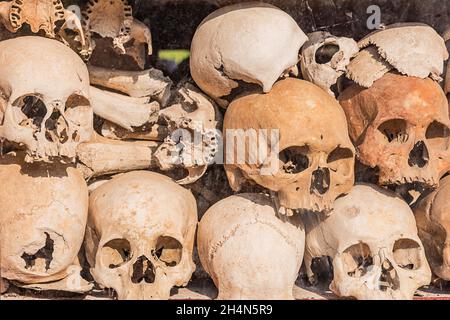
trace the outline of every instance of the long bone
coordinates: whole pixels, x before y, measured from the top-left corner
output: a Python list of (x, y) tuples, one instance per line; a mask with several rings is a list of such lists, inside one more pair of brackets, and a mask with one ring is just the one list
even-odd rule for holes
[[(138, 140), (163, 141), (170, 133), (182, 127), (191, 129), (192, 131), (199, 130), (213, 130), (217, 125), (215, 108), (211, 102), (194, 88), (189, 85), (172, 93), (171, 100), (173, 103), (170, 107), (160, 110), (156, 117), (160, 121), (142, 121), (146, 119), (145, 115), (140, 117), (139, 127), (146, 126), (137, 130), (122, 124), (128, 116), (124, 114), (123, 106), (120, 105), (122, 98), (114, 102), (113, 97), (121, 98), (121, 95), (107, 96), (111, 108), (102, 108), (102, 114), (96, 111), (95, 100), (94, 103), (94, 112), (106, 120), (102, 127), (102, 134), (104, 137), (118, 140), (123, 140), (127, 139)], [(151, 120), (156, 120), (152, 115)], [(125, 99), (130, 99), (126, 96)]]
[(132, 97), (150, 97), (156, 100), (163, 106), (165, 106), (170, 96), (170, 89), (172, 85), (172, 82), (169, 78), (165, 77), (161, 71), (156, 69), (150, 69), (142, 71), (131, 71), (113, 70), (92, 66), (88, 66), (91, 84), (94, 85), (99, 86), (124, 93)]
[[(188, 175), (184, 178), (177, 181), (181, 185), (193, 183), (203, 176), (207, 168), (207, 164), (201, 165), (183, 162), (184, 157), (183, 150), (178, 150), (172, 145), (166, 141), (162, 143), (143, 141), (130, 142), (107, 139), (97, 134), (94, 137), (90, 142), (80, 144), (77, 149), (78, 170), (81, 170), (86, 179), (112, 174), (145, 169), (158, 169), (166, 171), (178, 168), (183, 168), (188, 171)], [(171, 162), (175, 159), (169, 156), (170, 151), (179, 152), (177, 158), (182, 160), (178, 163)]]
[(119, 94), (110, 92), (91, 86), (90, 89), (90, 94), (92, 106), (95, 114), (129, 131), (133, 132), (135, 128), (140, 127), (148, 123), (156, 122), (158, 117), (159, 103), (155, 101), (150, 103), (141, 98), (134, 98)]

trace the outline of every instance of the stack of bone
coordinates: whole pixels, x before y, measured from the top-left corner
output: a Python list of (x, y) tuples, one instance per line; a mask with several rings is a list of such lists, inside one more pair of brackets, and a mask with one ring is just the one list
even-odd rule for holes
[(361, 299), (412, 299), (419, 288), (450, 280), (450, 117), (446, 94), (450, 92), (450, 80), (446, 84), (444, 68), (448, 55), (444, 39), (432, 26), (421, 23), (395, 23), (365, 34), (358, 42), (350, 36), (336, 36), (311, 24), (304, 26), (283, 10), (269, 3), (213, 2), (220, 8), (205, 16), (191, 38), (189, 72), (175, 81), (153, 65), (155, 53), (149, 22), (136, 19), (144, 10), (136, 0), (93, 0), (85, 3), (53, 0), (0, 1), (0, 140), (0, 177), (4, 186), (0, 191), (0, 291), (4, 296), (16, 291), (69, 292), (85, 296), (101, 290), (119, 299), (174, 299), (174, 288), (190, 286), (201, 277), (210, 277), (217, 288), (216, 299), (295, 299), (293, 290), (299, 275), (310, 286), (321, 286), (323, 271), (331, 280), (326, 284), (337, 297)]

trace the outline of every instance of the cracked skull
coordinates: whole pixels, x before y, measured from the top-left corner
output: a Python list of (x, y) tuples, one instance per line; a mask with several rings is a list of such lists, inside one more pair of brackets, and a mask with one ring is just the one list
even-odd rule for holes
[[(354, 148), (349, 138), (345, 116), (337, 101), (317, 86), (307, 81), (290, 78), (276, 83), (270, 93), (249, 95), (235, 100), (231, 103), (225, 115), (224, 126), (226, 153), (225, 169), (231, 186), (235, 191), (240, 190), (245, 182), (253, 182), (278, 194), (280, 209), (329, 211), (335, 199), (350, 190), (354, 181)], [(286, 210), (286, 214), (292, 214), (292, 210)]]
[(307, 38), (293, 18), (281, 10), (271, 5), (258, 3), (245, 3), (224, 7), (212, 13), (198, 27), (193, 38), (191, 48), (190, 68), (193, 79), (202, 90), (217, 101), (221, 106), (225, 107), (239, 91), (245, 90), (249, 87), (262, 87), (264, 92), (269, 92), (277, 79), (286, 74), (293, 68), (295, 69), (298, 59), (299, 50)]
[(445, 280), (450, 281), (450, 205), (449, 201), (450, 197), (450, 175), (441, 180), (439, 188), (435, 191), (421, 200), (417, 205), (414, 211), (419, 231), (419, 235), (424, 245), (429, 263), (434, 274), (440, 278)]
[(298, 216), (279, 219), (270, 197), (259, 194), (242, 194), (224, 199), (213, 206), (205, 213), (199, 224), (198, 237), (198, 245), (199, 255), (202, 265), (211, 276), (219, 291), (218, 299), (293, 299), (293, 287), (302, 263), (305, 243), (303, 224)]
[(336, 200), (333, 214), (328, 217), (321, 217), (310, 214), (305, 217), (306, 240), (305, 263), (309, 278), (314, 280), (314, 275), (311, 269), (313, 258), (327, 257), (332, 258), (333, 280), (329, 288), (337, 295), (343, 297), (352, 297), (360, 300), (373, 299), (412, 299), (415, 291), (420, 287), (429, 284), (431, 280), (431, 273), (422, 244), (417, 234), (417, 229), (413, 213), (407, 204), (394, 194), (374, 186), (366, 185), (356, 185), (349, 194)]
[(327, 32), (319, 31), (307, 35), (309, 39), (302, 48), (301, 68), (304, 79), (312, 82), (328, 92), (333, 97), (341, 91), (339, 79), (346, 72), (346, 68), (350, 61), (359, 51), (356, 41), (350, 38), (340, 37), (335, 37)]
[(146, 171), (136, 171), (121, 175), (95, 189), (90, 197), (89, 217), (85, 243), (87, 255), (93, 277), (101, 286), (115, 289), (119, 299), (169, 299), (171, 287), (187, 285), (195, 268), (192, 258), (194, 239), (197, 223), (196, 202), (191, 193), (163, 175)]
[(425, 24), (417, 23), (396, 23), (375, 31), (359, 41), (358, 45), (361, 50), (347, 67), (347, 77), (356, 83), (367, 88), (371, 87), (373, 83), (391, 70), (395, 70), (401, 74), (424, 79), (428, 77), (439, 82), (442, 80), (441, 76), (443, 72), (444, 62), (449, 57), (445, 44), (444, 39), (431, 27)]
[(18, 156), (7, 154), (0, 162), (0, 178), (4, 187), (0, 188), (0, 206), (2, 210), (0, 217), (1, 236), (0, 249), (0, 273), (2, 277), (25, 284), (41, 284), (63, 279), (68, 275), (70, 266), (75, 266), (77, 262), (77, 255), (82, 244), (87, 219), (88, 205), (88, 190), (82, 174), (75, 169), (62, 164), (56, 163), (51, 165), (42, 162), (28, 163), (20, 161)]
[(450, 168), (450, 124), (448, 103), (445, 94), (439, 85), (430, 79), (422, 79), (389, 73), (374, 83), (372, 87), (366, 89), (355, 84), (344, 91), (339, 100), (346, 114), (349, 125), (350, 136), (357, 148), (359, 160), (366, 166), (379, 169), (379, 185), (393, 185), (420, 184), (426, 187), (434, 187), (438, 184), (439, 180)]
[(80, 58), (71, 50), (57, 41), (39, 37), (22, 37), (4, 41), (0, 45), (0, 137), (23, 147), (28, 151), (30, 159), (49, 161), (56, 157), (60, 159), (73, 160), (75, 156), (75, 149), (78, 144), (90, 140), (93, 130), (93, 113), (89, 100), (89, 75), (86, 67)]

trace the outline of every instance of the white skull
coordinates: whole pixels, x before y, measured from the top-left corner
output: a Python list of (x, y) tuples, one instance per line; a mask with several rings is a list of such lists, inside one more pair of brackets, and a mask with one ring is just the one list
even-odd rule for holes
[(90, 140), (93, 130), (93, 113), (89, 100), (89, 75), (86, 67), (82, 60), (70, 49), (57, 41), (39, 37), (22, 37), (0, 42), (0, 137), (24, 147), (28, 152), (31, 159), (38, 160), (51, 161), (56, 157), (70, 161), (74, 159), (76, 146), (80, 143)]
[(394, 194), (374, 186), (366, 185), (356, 185), (348, 195), (336, 200), (333, 214), (328, 217), (321, 218), (317, 215), (307, 215), (304, 220), (306, 232), (306, 243), (305, 262), (308, 274), (312, 278), (311, 265), (313, 258), (330, 257), (332, 261), (334, 276), (330, 289), (340, 297), (353, 297), (357, 299), (412, 299), (415, 291), (421, 286), (429, 284), (431, 280), (431, 273), (422, 244), (417, 234), (417, 229), (413, 214), (408, 205)]
[[(67, 278), (69, 271), (69, 267), (77, 263), (77, 256), (82, 244), (87, 220), (88, 206), (88, 190), (82, 174), (74, 168), (58, 163), (50, 165), (42, 162), (26, 163), (22, 161), (24, 154), (18, 155), (8, 154), (0, 162), (0, 180), (4, 186), (0, 190), (0, 206), (1, 210), (0, 221), (1, 232), (0, 253), (0, 273), (3, 278), (17, 281), (23, 284), (42, 284)], [(67, 290), (75, 289), (67, 286)]]
[(228, 6), (215, 11), (205, 18), (196, 31), (192, 41), (191, 50), (190, 66), (192, 77), (201, 89), (224, 106), (237, 94), (236, 90), (245, 90), (245, 83), (262, 87), (265, 92), (269, 92), (274, 82), (297, 64), (299, 51), (301, 47), (307, 38), (293, 18), (283, 11), (271, 5), (259, 3), (245, 3)]
[(305, 79), (312, 82), (328, 92), (330, 95), (334, 96), (341, 91), (340, 84), (338, 80), (346, 71), (346, 68), (350, 61), (359, 51), (356, 41), (350, 38), (340, 37), (336, 37), (327, 32), (322, 31), (318, 31), (307, 35), (309, 39), (302, 48), (301, 65), (302, 74)]
[(305, 239), (303, 224), (298, 216), (278, 218), (270, 197), (259, 194), (241, 194), (224, 199), (212, 206), (205, 214), (199, 224), (198, 237), (197, 241), (199, 255), (202, 265), (212, 278), (219, 290), (218, 299), (293, 299), (293, 289), (303, 258)]
[(422, 199), (417, 205), (414, 210), (420, 237), (423, 242), (428, 260), (432, 270), (439, 278), (450, 281), (450, 192), (450, 175), (441, 180), (438, 189)]
[(417, 23), (396, 23), (375, 31), (359, 41), (358, 45), (361, 50), (347, 67), (347, 77), (361, 86), (368, 88), (372, 86), (374, 82), (381, 78), (388, 72), (394, 69), (401, 74), (424, 79), (428, 77), (440, 82), (444, 66), (444, 61), (448, 59), (449, 55), (445, 45), (444, 39), (431, 27), (425, 24)]
[(103, 287), (115, 289), (119, 299), (169, 299), (171, 287), (187, 285), (195, 268), (192, 258), (194, 240), (197, 223), (196, 202), (191, 193), (174, 182), (168, 177), (148, 171), (135, 171), (118, 176), (103, 184), (93, 191), (90, 197), (89, 216), (85, 242), (88, 261), (94, 278)]

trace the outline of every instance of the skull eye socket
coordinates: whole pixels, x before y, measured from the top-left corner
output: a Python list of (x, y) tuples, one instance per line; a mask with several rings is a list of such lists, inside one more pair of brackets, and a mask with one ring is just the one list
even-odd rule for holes
[(377, 129), (383, 134), (386, 139), (387, 143), (404, 143), (408, 141), (407, 124), (405, 120), (401, 119), (393, 119), (385, 122), (381, 124)]
[(333, 162), (345, 159), (349, 159), (353, 158), (353, 152), (350, 150), (351, 149), (338, 147), (332, 151), (329, 155), (327, 159), (327, 163), (333, 163)]
[[(327, 161), (331, 170), (335, 172), (344, 170), (346, 165), (346, 162), (341, 161), (344, 160), (348, 160), (353, 159), (353, 153), (351, 149), (338, 147), (332, 151), (328, 156)], [(349, 166), (352, 166), (351, 162)]]
[(169, 236), (162, 236), (158, 238), (157, 243), (155, 249), (152, 253), (153, 256), (160, 261), (162, 261), (166, 266), (173, 267), (177, 266), (181, 262), (182, 256), (182, 244), (176, 239)]
[(283, 172), (287, 174), (297, 174), (302, 172), (309, 167), (309, 160), (308, 156), (309, 152), (309, 149), (306, 145), (301, 147), (293, 147), (287, 148), (283, 150), (279, 153), (280, 167)]
[(104, 245), (101, 250), (101, 260), (103, 265), (107, 266), (111, 269), (117, 268), (121, 266), (130, 260), (132, 256), (131, 251), (131, 247), (129, 241), (125, 239), (113, 239)]
[(351, 277), (358, 278), (363, 276), (367, 273), (369, 268), (373, 265), (373, 260), (369, 246), (363, 242), (353, 245), (348, 248), (343, 252), (342, 257), (345, 272)]
[(315, 59), (316, 63), (321, 64), (325, 64), (330, 62), (335, 54), (339, 52), (340, 48), (338, 45), (334, 44), (325, 44), (318, 49), (315, 54)]
[(32, 125), (40, 128), (43, 120), (47, 113), (47, 109), (43, 101), (38, 97), (34, 95), (25, 95), (15, 100), (12, 106), (19, 108), (25, 116), (27, 118), (22, 120), (19, 125), (28, 126)]
[(90, 106), (90, 102), (89, 101), (86, 97), (76, 94), (73, 94), (67, 99), (66, 104), (66, 110), (67, 110), (81, 106)]
[(421, 254), (420, 256), (421, 251), (420, 246), (417, 242), (411, 239), (400, 239), (395, 242), (393, 249), (393, 253), (394, 259), (398, 266), (404, 269), (413, 270), (417, 270), (420, 266), (420, 260)]
[(433, 146), (442, 150), (446, 150), (449, 149), (450, 145), (449, 136), (450, 138), (450, 129), (445, 125), (436, 121), (433, 121), (428, 127), (426, 133), (426, 138), (431, 147), (432, 146)]
[(92, 116), (89, 112), (91, 108), (89, 100), (83, 96), (77, 94), (73, 94), (66, 100), (65, 111), (65, 115), (68, 120), (76, 125), (81, 126), (79, 125), (89, 124), (90, 118)]

